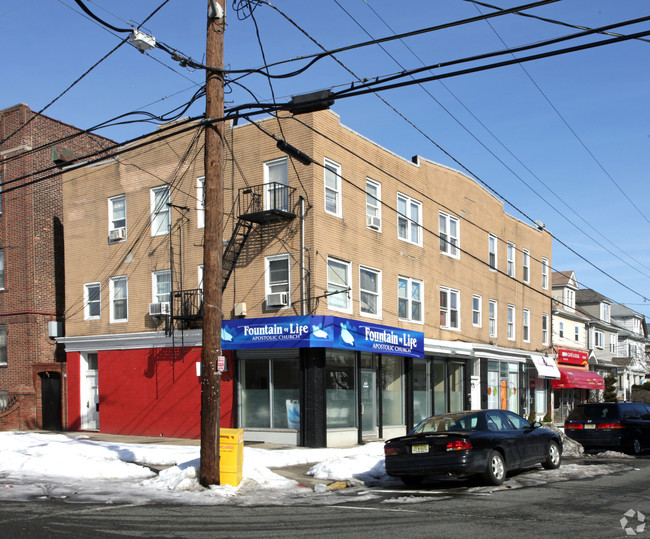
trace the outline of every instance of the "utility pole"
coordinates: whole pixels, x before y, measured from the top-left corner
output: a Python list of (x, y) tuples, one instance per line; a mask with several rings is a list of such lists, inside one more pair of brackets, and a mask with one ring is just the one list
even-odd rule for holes
[(221, 375), (217, 368), (218, 358), (221, 352), (222, 296), (223, 186), (223, 152), (224, 122), (215, 120), (223, 118), (224, 109), (223, 51), (225, 23), (225, 8), (219, 3), (225, 0), (209, 0), (206, 45), (206, 65), (210, 68), (206, 72), (206, 94), (204, 172), (204, 198), (205, 218), (204, 241), (203, 304), (203, 324), (201, 370), (201, 440), (199, 481), (204, 487), (220, 484), (219, 452)]

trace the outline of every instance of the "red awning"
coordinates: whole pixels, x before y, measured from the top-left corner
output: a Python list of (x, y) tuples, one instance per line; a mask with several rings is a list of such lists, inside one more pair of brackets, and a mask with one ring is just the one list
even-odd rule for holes
[(567, 369), (560, 366), (560, 380), (552, 380), (553, 389), (568, 388), (601, 389), (605, 389), (604, 381), (602, 377), (595, 372), (589, 371), (583, 371), (571, 369)]

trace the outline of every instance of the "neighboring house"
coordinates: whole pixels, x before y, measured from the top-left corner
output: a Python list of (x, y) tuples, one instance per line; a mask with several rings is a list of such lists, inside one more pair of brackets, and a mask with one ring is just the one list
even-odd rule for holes
[[(507, 215), (501, 202), (464, 174), (418, 157), (407, 161), (342, 125), (334, 112), (322, 111), (294, 117), (270, 118), (255, 125), (226, 125), (225, 140), (229, 153), (224, 171), (223, 325), (220, 339), (226, 358), (221, 385), (221, 426), (243, 428), (247, 439), (312, 446), (333, 446), (402, 434), (429, 414), (471, 408), (504, 407), (527, 415), (537, 399), (547, 409), (555, 364), (551, 352), (551, 234)], [(68, 364), (68, 414), (70, 429), (94, 429), (111, 433), (192, 437), (200, 436), (200, 362), (202, 327), (204, 192), (201, 128), (176, 125), (177, 136), (163, 139), (162, 129), (149, 136), (149, 142), (106, 162), (67, 172), (63, 182), (66, 254), (66, 294), (66, 348)], [(292, 159), (277, 147), (281, 138), (313, 159), (311, 166)]]
[(627, 350), (621, 350), (619, 343), (620, 336), (626, 343), (630, 342), (629, 332), (613, 318), (615, 303), (601, 294), (590, 289), (579, 290), (576, 298), (576, 302), (582, 312), (590, 316), (590, 320), (588, 324), (588, 345), (592, 355), (590, 361), (595, 370), (602, 376), (611, 375), (617, 377), (618, 398), (622, 400), (630, 396), (631, 386), (634, 380), (640, 381), (645, 377), (645, 372), (638, 362), (632, 361), (627, 354)]
[(642, 385), (650, 372), (650, 357), (648, 353), (648, 344), (649, 344), (647, 324), (644, 316), (621, 304), (613, 304), (611, 314), (612, 320), (619, 327), (618, 336), (618, 357), (613, 360), (626, 369), (619, 375), (619, 395), (625, 400), (631, 400), (631, 392), (633, 384)]
[(601, 375), (590, 370), (589, 365), (590, 352), (588, 344), (591, 318), (576, 308), (576, 297), (579, 291), (578, 283), (574, 271), (567, 270), (552, 272), (553, 293), (553, 345), (561, 375), (559, 380), (554, 380), (553, 420), (562, 424), (575, 403), (585, 401), (604, 388), (604, 382)]
[(65, 356), (63, 347), (53, 339), (62, 334), (64, 309), (64, 274), (62, 190), (59, 167), (69, 161), (105, 147), (111, 142), (32, 111), (24, 103), (0, 111), (0, 178), (2, 193), (0, 200), (0, 430), (40, 429), (59, 430), (65, 427)]

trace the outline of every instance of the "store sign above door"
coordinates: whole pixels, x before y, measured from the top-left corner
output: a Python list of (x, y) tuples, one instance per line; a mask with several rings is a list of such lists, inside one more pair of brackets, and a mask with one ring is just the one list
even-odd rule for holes
[(225, 320), (222, 324), (221, 337), (221, 346), (223, 350), (263, 348), (293, 348), (312, 347), (335, 348), (420, 358), (424, 357), (423, 333), (411, 331), (349, 319), (330, 316), (297, 316), (289, 317)]
[(560, 364), (579, 365), (584, 366), (588, 365), (588, 352), (568, 349), (558, 349), (557, 362)]

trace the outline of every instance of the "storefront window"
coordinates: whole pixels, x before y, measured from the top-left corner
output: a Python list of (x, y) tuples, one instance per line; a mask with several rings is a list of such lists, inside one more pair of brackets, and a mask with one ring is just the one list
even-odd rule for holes
[(290, 428), (295, 429), (299, 428), (299, 370), (298, 361), (294, 359), (246, 359), (240, 361), (241, 383), (241, 425), (245, 428), (272, 428), (283, 429)]
[(547, 411), (546, 408), (547, 395), (546, 384), (545, 379), (539, 378), (535, 378), (535, 410), (536, 414), (545, 415)]
[(463, 398), (464, 390), (464, 365), (459, 363), (448, 363), (449, 393), (449, 412), (464, 410)]
[(383, 425), (404, 425), (404, 412), (403, 405), (404, 399), (403, 390), (402, 357), (384, 355), (382, 358), (382, 403)]
[(519, 365), (516, 363), (508, 363), (508, 386), (507, 409), (516, 413), (519, 413), (519, 399), (518, 394), (519, 390), (518, 386), (519, 376)]
[(447, 402), (445, 386), (445, 360), (433, 360), (434, 398), (434, 414), (447, 413)]
[(430, 385), (431, 381), (430, 374), (430, 367), (431, 363), (425, 359), (414, 359), (412, 364), (413, 380), (413, 400), (414, 424), (417, 424), (424, 419), (430, 416), (432, 408), (431, 403), (431, 394)]
[(493, 409), (500, 408), (499, 388), (500, 384), (499, 369), (499, 363), (495, 361), (488, 361), (487, 385), (488, 399), (488, 408)]
[(355, 353), (341, 350), (328, 349), (326, 361), (326, 396), (327, 428), (334, 428), (357, 427), (356, 403), (357, 399), (355, 381)]

